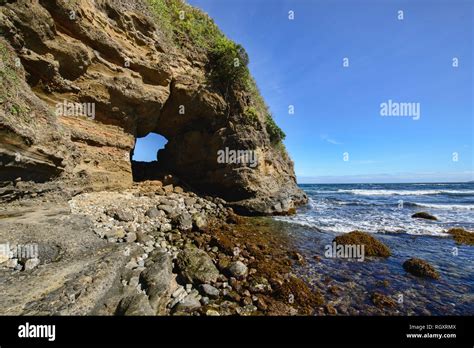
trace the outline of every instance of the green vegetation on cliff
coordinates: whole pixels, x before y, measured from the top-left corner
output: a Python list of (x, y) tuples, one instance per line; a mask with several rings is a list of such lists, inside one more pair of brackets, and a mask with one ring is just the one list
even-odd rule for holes
[[(9, 51), (4, 43), (0, 41), (0, 83), (5, 87), (0, 92), (0, 98), (4, 98), (4, 94), (8, 93), (8, 89), (14, 88), (19, 83), (19, 79), (16, 72), (14, 68), (14, 63), (11, 52)], [(0, 100), (1, 103), (4, 100)]]
[(272, 144), (278, 144), (285, 138), (285, 134), (274, 121), (248, 69), (249, 58), (244, 48), (240, 45), (226, 38), (211, 18), (205, 13), (187, 4), (181, 0), (148, 0), (149, 5), (166, 36), (176, 45), (188, 53), (194, 52), (206, 55), (208, 59), (209, 79), (220, 91), (226, 99), (232, 90), (239, 90), (246, 91), (251, 97), (252, 105), (244, 111), (244, 115), (253, 125), (261, 115)]
[(243, 89), (247, 84), (250, 75), (248, 69), (248, 56), (243, 47), (226, 38), (208, 15), (201, 11), (187, 4), (181, 0), (148, 0), (151, 8), (154, 14), (165, 34), (170, 39), (179, 47), (189, 53), (189, 51), (205, 54), (209, 58), (210, 76), (214, 83), (225, 92), (225, 88), (239, 88)]
[(15, 117), (20, 116), (26, 121), (30, 121), (30, 119), (24, 116), (28, 111), (28, 106), (23, 103), (17, 98), (19, 86), (21, 80), (16, 69), (15, 64), (16, 64), (13, 52), (9, 49), (5, 43), (0, 40), (0, 105), (8, 115), (8, 113)]

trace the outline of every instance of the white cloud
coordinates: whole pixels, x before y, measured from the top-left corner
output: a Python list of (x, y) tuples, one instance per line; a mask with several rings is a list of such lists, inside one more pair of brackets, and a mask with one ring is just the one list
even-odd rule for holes
[(320, 138), (323, 140), (331, 144), (337, 145), (341, 145), (344, 144), (340, 142), (331, 138), (326, 134), (322, 134), (321, 133)]

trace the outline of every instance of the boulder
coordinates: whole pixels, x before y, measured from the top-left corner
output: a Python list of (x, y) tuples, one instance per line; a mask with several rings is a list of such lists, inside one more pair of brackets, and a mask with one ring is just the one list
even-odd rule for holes
[(180, 301), (175, 308), (175, 312), (180, 312), (180, 311), (184, 312), (188, 312), (196, 309), (200, 307), (201, 307), (201, 303), (197, 297), (191, 294), (190, 294)]
[(185, 200), (184, 201), (187, 207), (193, 207), (193, 206), (196, 202), (196, 198), (192, 197), (188, 197), (190, 198), (185, 198)]
[(184, 231), (192, 229), (193, 225), (193, 220), (190, 214), (186, 212), (183, 212), (175, 217), (173, 220), (174, 226), (180, 230)]
[(403, 263), (403, 268), (408, 272), (416, 276), (420, 277), (436, 279), (440, 278), (438, 271), (431, 265), (427, 261), (417, 258), (411, 258)]
[(434, 216), (428, 213), (424, 212), (417, 212), (410, 217), (415, 218), (417, 218), (431, 220), (436, 220), (438, 219)]
[(146, 217), (147, 216), (152, 219), (157, 218), (163, 216), (162, 211), (160, 214), (160, 210), (159, 210), (155, 207), (151, 207), (153, 208), (148, 209), (146, 213)]
[(123, 228), (112, 227), (111, 229), (105, 232), (105, 237), (109, 239), (121, 239), (125, 237), (126, 235), (126, 234)]
[(333, 240), (336, 244), (349, 245), (364, 245), (365, 256), (386, 257), (390, 256), (391, 252), (389, 248), (384, 244), (378, 240), (368, 233), (359, 231), (354, 231), (338, 236)]
[(215, 283), (219, 275), (219, 272), (214, 264), (212, 260), (206, 252), (192, 245), (188, 244), (178, 255), (176, 263), (181, 275), (187, 283), (199, 284), (202, 283)]
[(211, 298), (217, 298), (219, 295), (219, 290), (211, 285), (207, 284), (203, 284), (200, 286), (201, 292), (205, 295), (206, 295)]
[(130, 232), (126, 234), (126, 242), (131, 243), (131, 242), (135, 242), (137, 239), (137, 234), (133, 232)]
[(172, 278), (172, 263), (169, 255), (165, 252), (155, 249), (150, 257), (152, 264), (145, 269), (140, 275), (141, 282), (142, 282), (148, 295), (150, 304), (154, 310), (158, 313), (164, 309), (168, 298), (168, 294)]
[(118, 209), (115, 208), (107, 210), (106, 214), (112, 217), (116, 220), (126, 222), (130, 222), (134, 220), (134, 217), (132, 213), (124, 210), (122, 209)]
[(244, 263), (240, 261), (236, 261), (231, 263), (228, 268), (229, 273), (234, 277), (238, 279), (244, 278), (247, 274), (248, 272), (248, 268)]
[(375, 306), (382, 308), (386, 307), (389, 308), (394, 308), (397, 306), (397, 302), (394, 299), (379, 292), (375, 292), (371, 294), (371, 299)]
[(158, 208), (166, 213), (166, 214), (170, 215), (175, 214), (176, 211), (176, 207), (170, 205), (162, 204), (158, 206)]
[(0, 254), (0, 264), (1, 264), (8, 261), (10, 258), (6, 253), (2, 251)]
[(150, 304), (146, 295), (142, 293), (133, 295), (123, 298), (120, 302), (118, 306), (116, 314), (120, 315), (131, 316), (151, 316), (156, 314)]
[(173, 191), (178, 194), (180, 194), (184, 192), (183, 188), (179, 186), (175, 186)]
[(174, 189), (173, 185), (172, 184), (168, 184), (170, 185), (163, 186), (163, 190), (164, 190), (166, 194), (172, 193)]
[(153, 238), (150, 236), (140, 231), (137, 231), (136, 234), (137, 241), (143, 244), (146, 244), (148, 242), (153, 241)]
[(193, 224), (196, 228), (199, 231), (203, 231), (206, 229), (207, 225), (207, 221), (204, 215), (200, 214), (194, 214), (192, 218), (193, 222)]
[(31, 270), (38, 266), (40, 264), (40, 260), (37, 258), (30, 258), (32, 259), (27, 259), (24, 265), (25, 272), (27, 270)]
[(447, 233), (453, 236), (453, 238), (457, 244), (459, 244), (474, 245), (474, 232), (469, 232), (462, 228), (452, 228), (447, 231)]

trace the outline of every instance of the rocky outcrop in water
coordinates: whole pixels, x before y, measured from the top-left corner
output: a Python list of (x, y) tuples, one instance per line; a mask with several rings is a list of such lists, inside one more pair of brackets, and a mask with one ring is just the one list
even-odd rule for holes
[[(226, 39), (208, 16), (178, 0), (136, 1), (119, 0), (79, 1), (31, 1), (21, 0), (0, 6), (1, 93), (0, 98), (0, 159), (2, 166), (0, 181), (12, 182), (18, 178), (40, 182), (55, 180), (80, 190), (124, 189), (131, 186), (134, 175), (147, 180), (146, 169), (138, 169), (142, 173), (132, 173), (131, 155), (137, 138), (154, 132), (168, 138), (167, 146), (158, 153), (158, 167), (147, 172), (172, 174), (184, 185), (200, 193), (222, 197), (238, 211), (250, 214), (281, 214), (292, 210), (296, 204), (305, 202), (306, 197), (297, 187), (292, 163), (281, 142), (284, 135), (274, 123), (246, 67), (248, 58), (242, 48)], [(218, 161), (218, 151), (225, 151), (224, 161)]]
[(353, 231), (348, 233), (336, 237), (333, 242), (339, 245), (364, 245), (364, 252), (366, 256), (385, 257), (389, 257), (391, 254), (390, 248), (378, 240), (368, 233), (359, 231)]
[(457, 244), (474, 245), (474, 232), (466, 231), (465, 229), (461, 228), (452, 228), (447, 231), (447, 235), (448, 234), (452, 235)]
[(410, 217), (414, 218), (423, 219), (432, 220), (436, 220), (438, 219), (434, 216), (428, 213), (424, 212), (417, 212)]
[(440, 278), (438, 271), (430, 264), (426, 261), (422, 259), (416, 258), (410, 258), (403, 263), (403, 268), (408, 272), (416, 276), (421, 277), (436, 279)]

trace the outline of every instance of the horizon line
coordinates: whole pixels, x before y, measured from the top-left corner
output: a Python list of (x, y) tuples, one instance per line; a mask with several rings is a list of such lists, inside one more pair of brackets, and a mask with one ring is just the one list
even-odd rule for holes
[(298, 185), (302, 185), (327, 184), (334, 184), (332, 185), (339, 184), (452, 184), (457, 183), (461, 184), (466, 183), (474, 183), (474, 180), (468, 180), (466, 181), (436, 181), (414, 182), (302, 182), (304, 183), (296, 181)]

